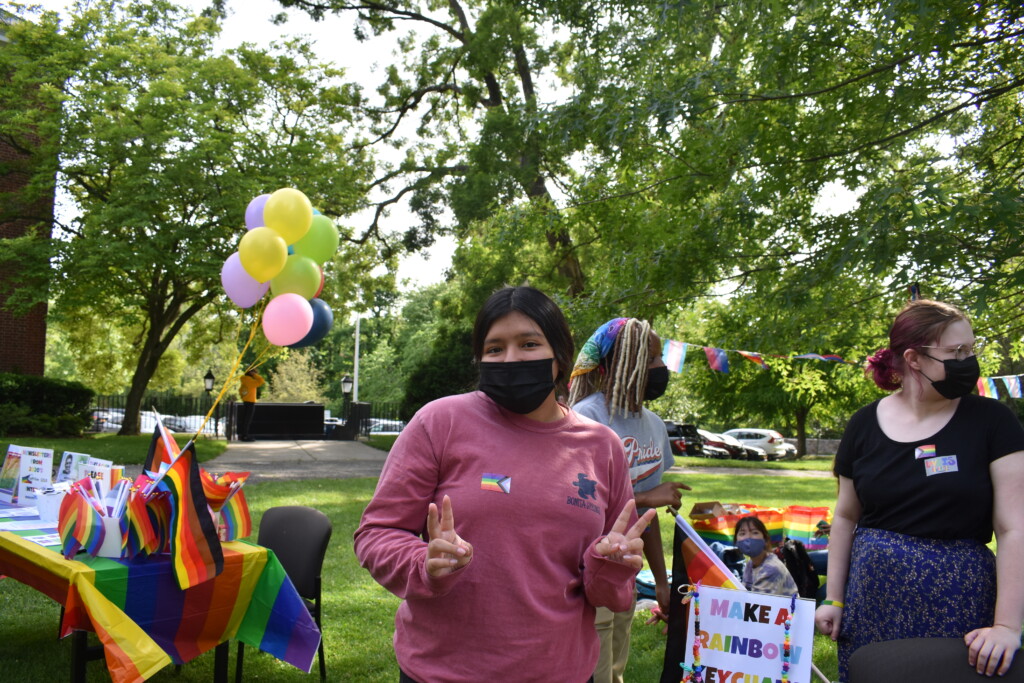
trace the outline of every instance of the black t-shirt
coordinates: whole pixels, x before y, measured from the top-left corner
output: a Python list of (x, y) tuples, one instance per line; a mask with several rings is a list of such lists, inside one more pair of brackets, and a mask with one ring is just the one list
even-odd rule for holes
[(852, 479), (862, 507), (860, 526), (933, 539), (976, 539), (987, 544), (992, 538), (993, 495), (989, 464), (1006, 455), (1024, 450), (1024, 429), (1014, 414), (998, 401), (973, 395), (962, 397), (951, 420), (934, 435), (914, 442), (897, 442), (886, 436), (877, 422), (877, 401), (859, 410), (847, 426), (836, 455), (836, 473)]

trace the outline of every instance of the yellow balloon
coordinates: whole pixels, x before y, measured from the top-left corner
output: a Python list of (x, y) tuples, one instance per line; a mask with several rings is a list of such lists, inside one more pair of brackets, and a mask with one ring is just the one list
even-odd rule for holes
[(279, 234), (268, 227), (256, 227), (246, 232), (241, 239), (238, 247), (239, 259), (245, 271), (256, 280), (261, 283), (267, 282), (277, 275), (285, 266), (288, 255), (288, 247), (284, 240)]
[(284, 188), (273, 192), (267, 200), (263, 211), (264, 225), (273, 230), (283, 238), (288, 245), (293, 244), (303, 237), (309, 229), (313, 215), (313, 210), (310, 200), (300, 191), (293, 188)]

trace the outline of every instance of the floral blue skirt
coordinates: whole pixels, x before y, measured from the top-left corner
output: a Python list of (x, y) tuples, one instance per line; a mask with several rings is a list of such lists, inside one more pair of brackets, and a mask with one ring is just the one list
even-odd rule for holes
[(858, 648), (875, 642), (918, 637), (962, 637), (973, 629), (993, 625), (996, 596), (996, 573), (995, 556), (983, 543), (970, 540), (937, 540), (914, 537), (876, 529), (857, 528), (854, 536), (838, 650), (840, 682), (848, 681), (847, 668), (850, 656)]

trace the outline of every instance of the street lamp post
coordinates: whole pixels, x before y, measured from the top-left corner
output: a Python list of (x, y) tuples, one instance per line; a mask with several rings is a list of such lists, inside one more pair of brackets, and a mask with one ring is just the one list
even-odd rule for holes
[[(215, 377), (212, 372), (212, 369), (208, 369), (208, 371), (204, 377), (204, 387), (209, 398), (210, 396), (215, 384)], [(215, 412), (214, 416), (215, 424), (215, 437), (219, 432), (219, 419)]]
[(348, 420), (349, 414), (350, 399), (354, 384), (352, 378), (346, 374), (341, 378), (340, 383), (343, 396), (342, 414), (346, 421)]

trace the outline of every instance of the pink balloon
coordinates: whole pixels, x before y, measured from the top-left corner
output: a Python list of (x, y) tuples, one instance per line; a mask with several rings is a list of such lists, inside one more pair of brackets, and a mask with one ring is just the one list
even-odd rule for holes
[(262, 325), (264, 333), (270, 343), (279, 346), (286, 346), (297, 343), (305, 337), (312, 327), (314, 320), (313, 309), (309, 302), (299, 294), (285, 293), (274, 297), (268, 304), (264, 312)]
[(236, 306), (243, 309), (251, 307), (261, 299), (269, 289), (270, 281), (260, 283), (249, 275), (242, 266), (238, 252), (234, 252), (228, 258), (223, 265), (221, 273), (221, 282), (226, 294)]
[(250, 230), (256, 227), (260, 227), (265, 226), (263, 215), (263, 210), (267, 200), (271, 194), (261, 194), (250, 201), (245, 212), (245, 219), (246, 229)]

